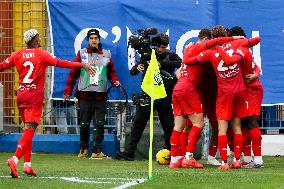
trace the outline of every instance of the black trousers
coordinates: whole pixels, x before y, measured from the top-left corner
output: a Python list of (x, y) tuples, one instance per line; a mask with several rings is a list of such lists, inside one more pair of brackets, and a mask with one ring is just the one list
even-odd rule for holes
[(80, 145), (81, 149), (86, 149), (88, 148), (90, 133), (90, 124), (91, 120), (93, 120), (94, 126), (94, 143), (93, 152), (98, 153), (98, 152), (102, 152), (103, 147), (104, 131), (105, 120), (106, 112), (106, 102), (104, 101), (90, 100), (86, 100), (81, 99), (79, 100), (80, 114)]
[[(174, 125), (174, 118), (173, 111), (170, 98), (162, 98), (164, 99), (159, 99), (154, 101), (154, 110), (157, 110), (158, 112), (159, 119), (161, 123), (164, 132), (165, 144), (165, 148), (170, 150), (171, 149), (170, 140), (172, 132)], [(136, 114), (134, 120), (133, 126), (131, 131), (130, 142), (128, 146), (127, 151), (131, 153), (134, 153), (141, 138), (150, 116), (150, 105), (146, 106), (137, 106), (136, 110)]]

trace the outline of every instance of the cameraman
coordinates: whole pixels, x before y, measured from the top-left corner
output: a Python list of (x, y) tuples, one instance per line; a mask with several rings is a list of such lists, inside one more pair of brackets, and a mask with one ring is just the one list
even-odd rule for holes
[[(165, 148), (170, 150), (170, 139), (171, 135), (174, 125), (174, 119), (172, 107), (171, 103), (172, 91), (175, 84), (177, 80), (174, 74), (175, 69), (178, 69), (181, 65), (182, 60), (177, 54), (167, 49), (169, 42), (169, 37), (164, 34), (157, 34), (156, 37), (158, 39), (156, 45), (156, 55), (160, 69), (167, 95), (168, 96), (162, 99), (158, 99), (154, 101), (154, 109), (158, 111), (159, 119), (163, 128), (165, 141)], [(150, 116), (150, 97), (143, 91), (142, 97), (144, 98), (143, 102), (148, 101), (148, 103), (142, 104), (138, 104), (136, 108), (136, 112), (130, 138), (130, 142), (125, 152), (118, 152), (117, 156), (126, 160), (133, 161), (134, 159), (136, 149)], [(136, 75), (142, 72), (142, 77), (144, 78), (146, 71), (148, 67), (148, 63), (138, 62), (138, 64), (132, 67), (130, 71), (131, 75)]]

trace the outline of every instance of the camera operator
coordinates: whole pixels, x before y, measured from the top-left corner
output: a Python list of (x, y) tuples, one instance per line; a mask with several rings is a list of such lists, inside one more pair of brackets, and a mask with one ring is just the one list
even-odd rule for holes
[[(174, 119), (172, 107), (171, 103), (172, 91), (177, 79), (174, 74), (175, 69), (178, 69), (181, 65), (182, 60), (177, 54), (167, 49), (169, 42), (169, 37), (164, 34), (158, 34), (152, 39), (152, 43), (156, 46), (156, 55), (160, 70), (163, 80), (167, 95), (168, 96), (162, 99), (158, 99), (154, 101), (154, 109), (158, 111), (159, 119), (163, 128), (165, 141), (165, 148), (170, 150), (170, 139), (171, 135), (174, 125)], [(125, 152), (118, 152), (117, 156), (126, 160), (133, 161), (134, 159), (136, 149), (139, 142), (141, 138), (150, 116), (150, 98), (144, 91), (143, 94), (133, 99), (133, 103), (137, 105), (136, 108), (136, 112), (130, 138), (130, 142)], [(130, 71), (131, 75), (136, 75), (142, 72), (142, 77), (144, 78), (148, 65), (147, 60), (146, 63), (141, 55), (141, 59), (137, 63)]]

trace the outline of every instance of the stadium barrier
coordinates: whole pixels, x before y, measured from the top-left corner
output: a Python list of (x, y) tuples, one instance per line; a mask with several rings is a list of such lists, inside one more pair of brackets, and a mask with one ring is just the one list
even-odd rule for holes
[(0, 132), (4, 131), (3, 130), (3, 86), (1, 82), (0, 84)]
[[(80, 149), (79, 134), (62, 134), (58, 135), (50, 134), (36, 134), (33, 139), (33, 153), (43, 152), (48, 153), (78, 153)], [(0, 152), (3, 151), (14, 152), (16, 148), (17, 143), (21, 136), (21, 134), (0, 134)], [(105, 134), (104, 136), (103, 147), (105, 154), (114, 158), (116, 154), (116, 136), (113, 134)], [(91, 135), (89, 143), (90, 143), (89, 153), (91, 153), (91, 149), (93, 142), (93, 136)]]
[(264, 134), (275, 134), (284, 133), (284, 106), (282, 105), (275, 105), (273, 106), (262, 106), (261, 110), (261, 114), (259, 120), (259, 124)]

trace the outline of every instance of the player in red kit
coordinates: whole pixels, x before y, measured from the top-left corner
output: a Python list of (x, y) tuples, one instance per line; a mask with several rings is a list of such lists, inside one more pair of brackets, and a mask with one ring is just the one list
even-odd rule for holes
[[(218, 144), (220, 153), (223, 163), (218, 169), (229, 169), (230, 167), (227, 163), (227, 136), (226, 134), (228, 126), (228, 120), (232, 120), (232, 126), (234, 133), (234, 144), (235, 160), (231, 167), (234, 168), (240, 168), (241, 165), (239, 159), (240, 159), (242, 142), (241, 123), (241, 118), (246, 117), (247, 113), (248, 106), (246, 98), (246, 90), (244, 81), (242, 77), (240, 62), (231, 62), (230, 65), (225, 63), (220, 56), (219, 52), (215, 49), (210, 49), (212, 50), (207, 50), (201, 53), (198, 56), (184, 60), (184, 63), (190, 65), (190, 64), (199, 63), (210, 61), (210, 62), (214, 68), (217, 77), (218, 87), (218, 93), (216, 105), (216, 109), (218, 122)], [(217, 26), (212, 29), (212, 33), (213, 37), (219, 37), (228, 35), (226, 29), (222, 26)], [(234, 50), (232, 48), (232, 43), (226, 43), (222, 45), (223, 49), (229, 53), (234, 53)], [(244, 55), (239, 51), (239, 55), (242, 56)]]
[[(193, 153), (195, 150), (198, 139), (202, 128), (204, 124), (203, 117), (203, 112), (200, 95), (198, 89), (203, 77), (202, 72), (202, 65), (189, 66), (189, 67), (184, 64), (182, 64), (180, 71), (180, 77), (177, 84), (175, 86), (172, 99), (173, 106), (175, 119), (175, 126), (171, 138), (171, 162), (169, 166), (171, 168), (177, 168), (181, 166), (185, 168), (188, 167), (203, 168), (203, 165), (198, 163), (193, 157)], [(206, 42), (207, 40), (211, 38), (211, 32), (207, 29), (202, 29), (199, 34), (199, 42), (189, 46), (190, 47), (185, 48), (184, 57), (191, 57), (195, 56), (199, 53), (217, 44), (222, 44), (229, 41), (233, 40), (232, 37), (217, 39)], [(187, 117), (191, 120), (193, 126), (190, 131), (188, 137), (188, 141), (186, 153), (184, 159), (181, 150), (181, 143), (180, 139)]]
[(32, 140), (35, 130), (40, 122), (44, 97), (45, 74), (47, 66), (55, 66), (65, 68), (84, 68), (89, 74), (94, 75), (95, 73), (90, 64), (84, 64), (76, 62), (71, 62), (54, 57), (46, 51), (39, 49), (40, 45), (40, 40), (38, 31), (34, 29), (30, 29), (24, 33), (24, 40), (28, 47), (16, 52), (0, 64), (0, 71), (2, 71), (12, 67), (16, 67), (19, 77), (19, 87), (17, 93), (17, 104), (22, 121), (24, 124), (24, 132), (18, 143), (14, 156), (7, 160), (7, 163), (10, 169), (10, 175), (14, 178), (18, 178), (17, 166), (19, 159), (24, 155), (24, 167), (23, 172), (31, 176), (36, 176), (36, 173), (31, 165)]
[[(261, 133), (260, 128), (258, 124), (258, 118), (260, 114), (261, 109), (261, 105), (263, 97), (263, 88), (258, 77), (260, 74), (260, 70), (258, 66), (254, 62), (252, 54), (249, 49), (250, 48), (244, 47), (239, 47), (236, 51), (241, 50), (244, 54), (244, 58), (241, 57), (237, 55), (230, 57), (226, 54), (222, 53), (221, 56), (224, 55), (224, 60), (229, 62), (230, 61), (236, 61), (241, 60), (242, 73), (245, 80), (246, 87), (249, 107), (248, 110), (248, 117), (242, 119), (243, 146), (244, 158), (242, 164), (245, 167), (254, 167), (258, 168), (263, 166), (263, 162), (261, 152)], [(244, 30), (239, 26), (233, 26), (229, 31), (230, 35), (245, 35)], [(251, 144), (253, 150), (254, 156), (254, 160), (252, 159), (251, 154)], [(239, 43), (236, 40), (235, 43)]]

